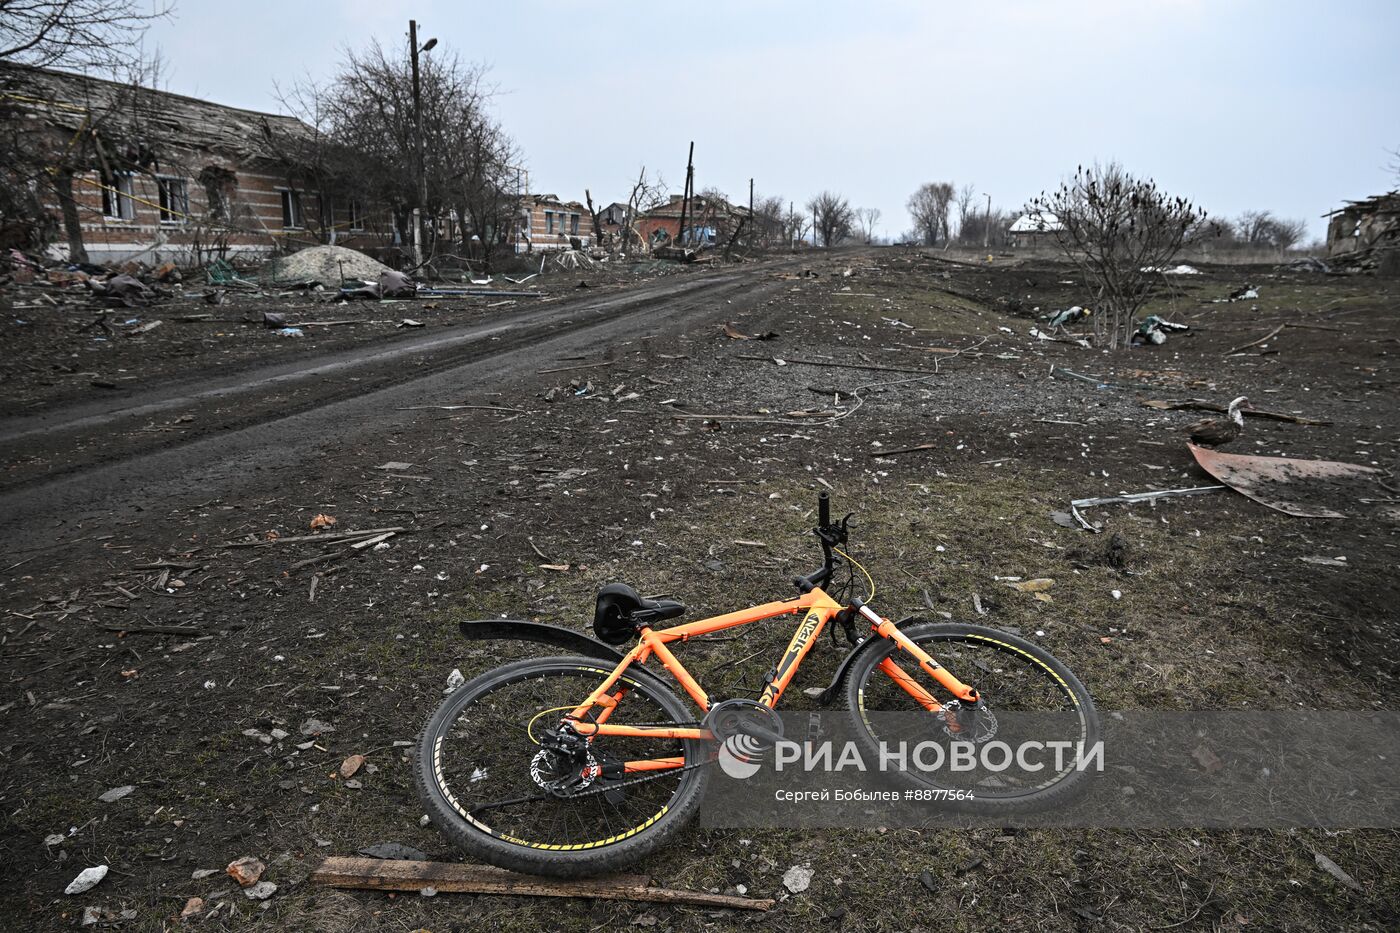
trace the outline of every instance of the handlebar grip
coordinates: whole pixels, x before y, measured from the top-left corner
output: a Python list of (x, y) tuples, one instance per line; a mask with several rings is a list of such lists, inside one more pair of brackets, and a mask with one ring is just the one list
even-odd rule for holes
[(819, 494), (819, 526), (824, 527), (829, 526), (831, 522), (830, 509), (830, 501), (827, 492), (824, 491)]

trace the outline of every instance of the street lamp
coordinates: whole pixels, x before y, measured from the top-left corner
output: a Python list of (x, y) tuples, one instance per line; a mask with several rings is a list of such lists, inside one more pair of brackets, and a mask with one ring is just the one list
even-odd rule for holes
[(412, 88), (414, 115), (415, 140), (419, 186), (419, 203), (414, 212), (414, 239), (416, 258), (420, 267), (424, 262), (423, 212), (427, 199), (427, 185), (421, 113), (421, 97), (419, 59), (420, 52), (425, 53), (434, 48), (438, 40), (432, 37), (420, 47), (417, 38), (417, 22), (410, 19), (409, 32), (411, 54)]

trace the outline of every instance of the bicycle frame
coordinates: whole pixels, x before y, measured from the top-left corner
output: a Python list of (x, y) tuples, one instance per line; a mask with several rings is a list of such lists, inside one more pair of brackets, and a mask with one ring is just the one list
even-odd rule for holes
[[(640, 640), (590, 696), (563, 718), (581, 737), (611, 736), (711, 740), (714, 736), (708, 729), (618, 725), (608, 721), (627, 691), (617, 685), (629, 667), (657, 658), (703, 712), (711, 708), (708, 694), (670, 650), (668, 644), (784, 615), (806, 612), (758, 702), (773, 710), (813, 645), (830, 620), (845, 608), (818, 587), (794, 600), (777, 601), (665, 629), (640, 628)], [(977, 703), (978, 693), (953, 675), (890, 622), (862, 605), (859, 612), (871, 623), (872, 633), (891, 640), (924, 672), (961, 701)], [(937, 715), (943, 705), (890, 657), (879, 666), (892, 680), (926, 710)], [(682, 767), (683, 757), (625, 761), (623, 772), (651, 771)], [(585, 718), (598, 707), (600, 712), (590, 722)]]

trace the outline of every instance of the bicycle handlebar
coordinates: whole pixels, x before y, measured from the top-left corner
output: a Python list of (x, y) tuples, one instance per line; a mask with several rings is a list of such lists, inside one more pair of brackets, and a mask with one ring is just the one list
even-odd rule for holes
[(835, 559), (833, 555), (833, 546), (846, 542), (847, 534), (846, 523), (850, 516), (836, 523), (831, 521), (830, 500), (828, 493), (824, 491), (819, 494), (818, 518), (819, 522), (813, 533), (819, 538), (823, 551), (824, 561), (821, 569), (805, 576), (797, 576), (792, 580), (801, 593), (806, 593), (828, 581), (835, 568)]

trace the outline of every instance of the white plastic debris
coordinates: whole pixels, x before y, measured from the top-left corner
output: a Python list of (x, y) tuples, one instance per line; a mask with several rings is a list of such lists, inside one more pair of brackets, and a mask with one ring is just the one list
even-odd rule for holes
[(277, 890), (277, 886), (274, 882), (266, 881), (261, 881), (244, 889), (243, 892), (249, 899), (261, 901), (270, 898)]
[(460, 687), (465, 683), (465, 679), (460, 670), (455, 668), (450, 673), (447, 679), (446, 686), (443, 693), (448, 694)]
[(132, 785), (125, 785), (109, 789), (101, 794), (98, 799), (104, 803), (112, 803), (125, 797), (132, 793), (136, 788)]
[(812, 869), (802, 866), (793, 866), (784, 873), (782, 881), (783, 886), (790, 892), (796, 894), (808, 889), (814, 874)]
[(80, 872), (76, 877), (65, 889), (65, 894), (74, 895), (85, 893), (93, 888), (104, 879), (109, 869), (106, 864), (87, 868)]

